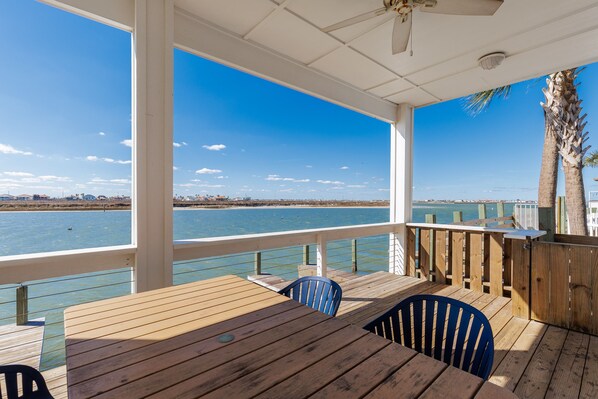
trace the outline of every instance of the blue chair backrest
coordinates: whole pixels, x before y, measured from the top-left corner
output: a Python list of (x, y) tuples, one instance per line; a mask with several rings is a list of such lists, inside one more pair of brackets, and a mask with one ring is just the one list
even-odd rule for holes
[[(42, 374), (34, 368), (24, 365), (5, 365), (0, 367), (0, 376), (4, 376), (6, 392), (4, 397), (0, 386), (0, 397), (10, 399), (53, 399), (48, 389)], [(21, 383), (19, 383), (19, 376), (21, 376)], [(19, 388), (23, 390), (19, 394)]]
[(366, 325), (365, 329), (386, 338), (478, 376), (486, 380), (491, 372), (494, 354), (494, 344), (492, 331), (489, 321), (480, 311), (469, 305), (455, 299), (432, 295), (416, 295), (405, 299), (381, 316)]
[(337, 283), (327, 278), (312, 276), (306, 276), (298, 279), (286, 287), (279, 291), (279, 293), (299, 302), (331, 316), (335, 316), (339, 308), (342, 297), (342, 289)]

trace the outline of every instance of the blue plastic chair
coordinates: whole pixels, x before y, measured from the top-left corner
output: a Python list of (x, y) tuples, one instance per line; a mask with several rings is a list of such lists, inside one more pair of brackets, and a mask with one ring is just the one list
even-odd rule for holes
[[(0, 397), (10, 399), (53, 399), (48, 389), (43, 376), (39, 371), (32, 367), (24, 365), (5, 365), (0, 367), (0, 376), (3, 375), (5, 380), (6, 392), (4, 397), (0, 386)], [(23, 390), (19, 395), (19, 386)], [(21, 382), (19, 385), (19, 376), (21, 376)]]
[(404, 300), (376, 319), (366, 325), (365, 329), (378, 335), (413, 349), (419, 352), (471, 373), (484, 379), (488, 378), (492, 367), (494, 355), (494, 344), (492, 331), (489, 321), (480, 311), (469, 305), (455, 299), (432, 295), (415, 295)]
[(312, 276), (306, 276), (298, 279), (286, 287), (279, 291), (279, 293), (301, 303), (331, 316), (335, 316), (339, 308), (342, 296), (342, 289), (337, 283), (327, 278)]

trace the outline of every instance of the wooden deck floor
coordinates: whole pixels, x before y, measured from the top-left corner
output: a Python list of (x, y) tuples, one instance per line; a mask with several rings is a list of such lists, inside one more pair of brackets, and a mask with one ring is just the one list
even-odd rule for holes
[[(513, 391), (521, 398), (598, 398), (598, 337), (583, 334), (535, 322), (512, 317), (510, 299), (493, 296), (461, 288), (436, 284), (409, 277), (396, 276), (383, 271), (342, 283), (343, 300), (337, 316), (356, 325), (363, 325), (405, 297), (418, 293), (430, 293), (452, 297), (470, 304), (479, 309), (489, 318), (495, 338), (495, 359), (490, 381)], [(65, 368), (61, 367), (43, 373), (53, 394), (57, 399), (66, 398), (66, 387)]]
[(0, 326), (0, 364), (10, 364), (14, 363), (25, 364), (37, 368), (39, 368), (43, 340), (44, 328), (44, 319), (31, 320), (27, 325), (17, 325), (13, 324)]
[(490, 381), (498, 385), (508, 388), (521, 398), (598, 398), (598, 337), (513, 317), (510, 299), (485, 294), (461, 288), (436, 284), (410, 277), (396, 276), (381, 271), (343, 284), (343, 301), (339, 310), (337, 317), (358, 325), (363, 325), (405, 297), (419, 293), (427, 293), (452, 297), (468, 303), (482, 311), (488, 318), (491, 324), (495, 341), (495, 357)]

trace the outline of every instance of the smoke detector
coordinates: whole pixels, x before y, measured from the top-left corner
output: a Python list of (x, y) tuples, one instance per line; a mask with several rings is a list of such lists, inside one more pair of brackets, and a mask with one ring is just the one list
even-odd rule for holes
[(496, 53), (491, 53), (483, 56), (478, 60), (478, 64), (485, 70), (491, 70), (497, 68), (504, 61), (506, 57), (505, 53), (499, 52), (494, 52)]

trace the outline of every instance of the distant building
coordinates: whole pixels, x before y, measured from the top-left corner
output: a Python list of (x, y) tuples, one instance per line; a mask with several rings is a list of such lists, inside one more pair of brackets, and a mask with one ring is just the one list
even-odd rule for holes
[(49, 200), (49, 196), (44, 194), (34, 194), (33, 196), (33, 200), (39, 201), (40, 200), (42, 201)]
[(102, 201), (104, 201), (108, 199), (107, 196), (103, 195), (99, 195), (98, 197), (97, 195), (97, 200)]
[(95, 201), (97, 199), (96, 196), (90, 194), (87, 194), (83, 195), (83, 200), (88, 201)]
[(15, 199), (15, 197), (9, 194), (0, 194), (0, 201), (10, 201)]
[(22, 194), (20, 195), (19, 195), (15, 198), (19, 201), (29, 201), (33, 200), (33, 196), (31, 195), (26, 194)]

